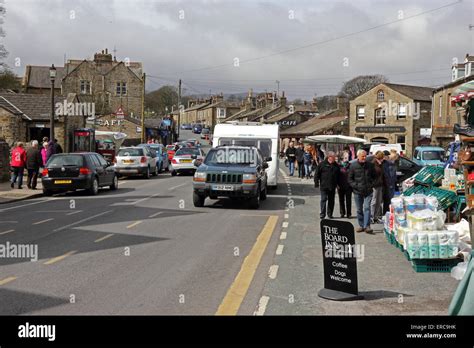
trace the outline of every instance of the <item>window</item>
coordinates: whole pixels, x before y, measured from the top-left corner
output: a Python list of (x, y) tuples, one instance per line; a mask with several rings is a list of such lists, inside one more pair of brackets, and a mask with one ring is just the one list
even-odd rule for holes
[(377, 101), (384, 101), (384, 92), (383, 90), (379, 90), (377, 93)]
[(86, 80), (81, 80), (80, 83), (80, 94), (91, 94), (91, 82)]
[(375, 110), (375, 125), (385, 125), (386, 121), (386, 113), (385, 109), (381, 108)]
[(100, 167), (101, 166), (99, 161), (97, 157), (98, 156), (92, 155), (91, 154), (90, 159), (92, 162), (93, 166), (98, 167)]
[(397, 135), (396, 138), (396, 142), (401, 145), (402, 151), (405, 152), (406, 146), (405, 141), (406, 143), (406, 139), (405, 135)]
[(442, 117), (442, 95), (440, 95), (439, 98), (439, 117)]
[(116, 87), (116, 95), (119, 96), (123, 96), (127, 95), (127, 83), (125, 82), (117, 82)]
[(407, 113), (407, 105), (405, 104), (398, 104), (397, 120), (402, 120), (406, 119)]
[(365, 120), (365, 106), (361, 105), (357, 105), (359, 106), (356, 106), (356, 121)]
[(218, 108), (217, 111), (217, 118), (225, 118), (226, 116), (226, 109), (224, 108)]

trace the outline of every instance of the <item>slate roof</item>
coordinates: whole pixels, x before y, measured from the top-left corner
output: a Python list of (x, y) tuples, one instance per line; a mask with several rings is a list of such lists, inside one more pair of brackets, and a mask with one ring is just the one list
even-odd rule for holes
[(332, 117), (323, 118), (319, 117), (315, 117), (308, 120), (293, 127), (291, 127), (285, 130), (281, 131), (281, 136), (290, 135), (306, 136), (315, 134), (331, 128), (335, 125), (345, 120), (348, 116), (334, 116)]
[[(26, 78), (28, 83), (26, 87), (29, 88), (38, 88), (47, 89), (51, 88), (51, 81), (49, 75), (49, 66), (27, 66), (26, 71), (28, 75)], [(61, 82), (64, 77), (66, 72), (64, 67), (56, 67), (56, 71), (55, 88), (61, 88)]]
[[(49, 95), (17, 93), (19, 94), (6, 93), (4, 94), (0, 94), (0, 107), (16, 115), (22, 116), (31, 120), (49, 120), (51, 112), (51, 96)], [(55, 103), (63, 103), (66, 98), (63, 96), (55, 96)]]
[(389, 83), (384, 83), (384, 85), (416, 101), (431, 101), (431, 97), (433, 93), (434, 89), (435, 88), (406, 85), (397, 84)]

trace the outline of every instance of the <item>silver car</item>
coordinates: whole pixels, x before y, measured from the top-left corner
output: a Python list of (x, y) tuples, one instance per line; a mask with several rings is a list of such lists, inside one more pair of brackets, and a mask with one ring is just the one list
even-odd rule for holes
[(123, 148), (120, 148), (114, 161), (115, 163), (115, 170), (118, 175), (123, 176), (143, 175), (147, 180), (151, 175), (158, 176), (158, 169), (156, 155), (147, 147), (127, 147)]
[(171, 176), (175, 176), (179, 173), (191, 173), (193, 174), (196, 170), (195, 162), (201, 162), (205, 159), (205, 154), (200, 148), (192, 147), (184, 147), (177, 150), (171, 162), (170, 167)]

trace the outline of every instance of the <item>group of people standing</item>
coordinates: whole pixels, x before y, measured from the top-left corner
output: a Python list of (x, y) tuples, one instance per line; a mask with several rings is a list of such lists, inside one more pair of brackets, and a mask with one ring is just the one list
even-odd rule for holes
[(11, 158), (10, 165), (12, 173), (11, 180), (11, 188), (13, 188), (18, 179), (18, 189), (22, 189), (24, 171), (26, 168), (28, 173), (27, 182), (27, 187), (34, 190), (36, 189), (38, 176), (41, 168), (45, 167), (47, 162), (52, 155), (63, 152), (62, 148), (55, 138), (54, 141), (49, 141), (48, 137), (43, 137), (42, 148), (39, 148), (39, 142), (36, 140), (31, 141), (31, 146), (25, 150), (25, 145), (22, 141), (18, 142), (11, 152)]
[(302, 142), (299, 143), (297, 148), (294, 146), (294, 142), (290, 142), (289, 146), (286, 150), (285, 154), (288, 162), (289, 171), (289, 175), (293, 176), (296, 169), (298, 170), (298, 177), (304, 179), (302, 178), (310, 179), (313, 175), (312, 176), (313, 168), (314, 163), (315, 165), (314, 155), (312, 152), (310, 147), (305, 148)]
[(389, 209), (390, 202), (396, 191), (397, 182), (396, 174), (398, 163), (398, 154), (396, 150), (376, 152), (372, 160), (368, 162), (366, 150), (358, 150), (356, 159), (350, 162), (350, 153), (344, 152), (338, 163), (334, 152), (329, 151), (326, 157), (318, 166), (314, 177), (315, 187), (319, 187), (321, 195), (320, 210), (320, 218), (333, 218), (336, 189), (338, 193), (341, 218), (352, 218), (352, 193), (357, 209), (357, 218), (359, 226), (355, 231), (372, 233), (371, 224), (381, 222), (381, 218)]

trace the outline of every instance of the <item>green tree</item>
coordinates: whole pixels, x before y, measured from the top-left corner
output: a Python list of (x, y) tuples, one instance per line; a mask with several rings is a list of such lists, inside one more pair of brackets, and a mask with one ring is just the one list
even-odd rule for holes
[(340, 92), (340, 96), (346, 97), (349, 101), (363, 94), (371, 89), (381, 83), (388, 82), (388, 78), (382, 75), (361, 75), (363, 76), (358, 76), (344, 83), (343, 87), (342, 87)]
[(145, 95), (145, 107), (150, 110), (155, 112), (159, 116), (163, 116), (172, 111), (173, 105), (176, 109), (178, 101), (178, 97), (177, 88), (173, 86), (163, 86), (157, 90), (150, 92)]
[(4, 66), (3, 68), (0, 68), (0, 89), (11, 89), (16, 91), (20, 91), (21, 85), (19, 77), (13, 72)]

